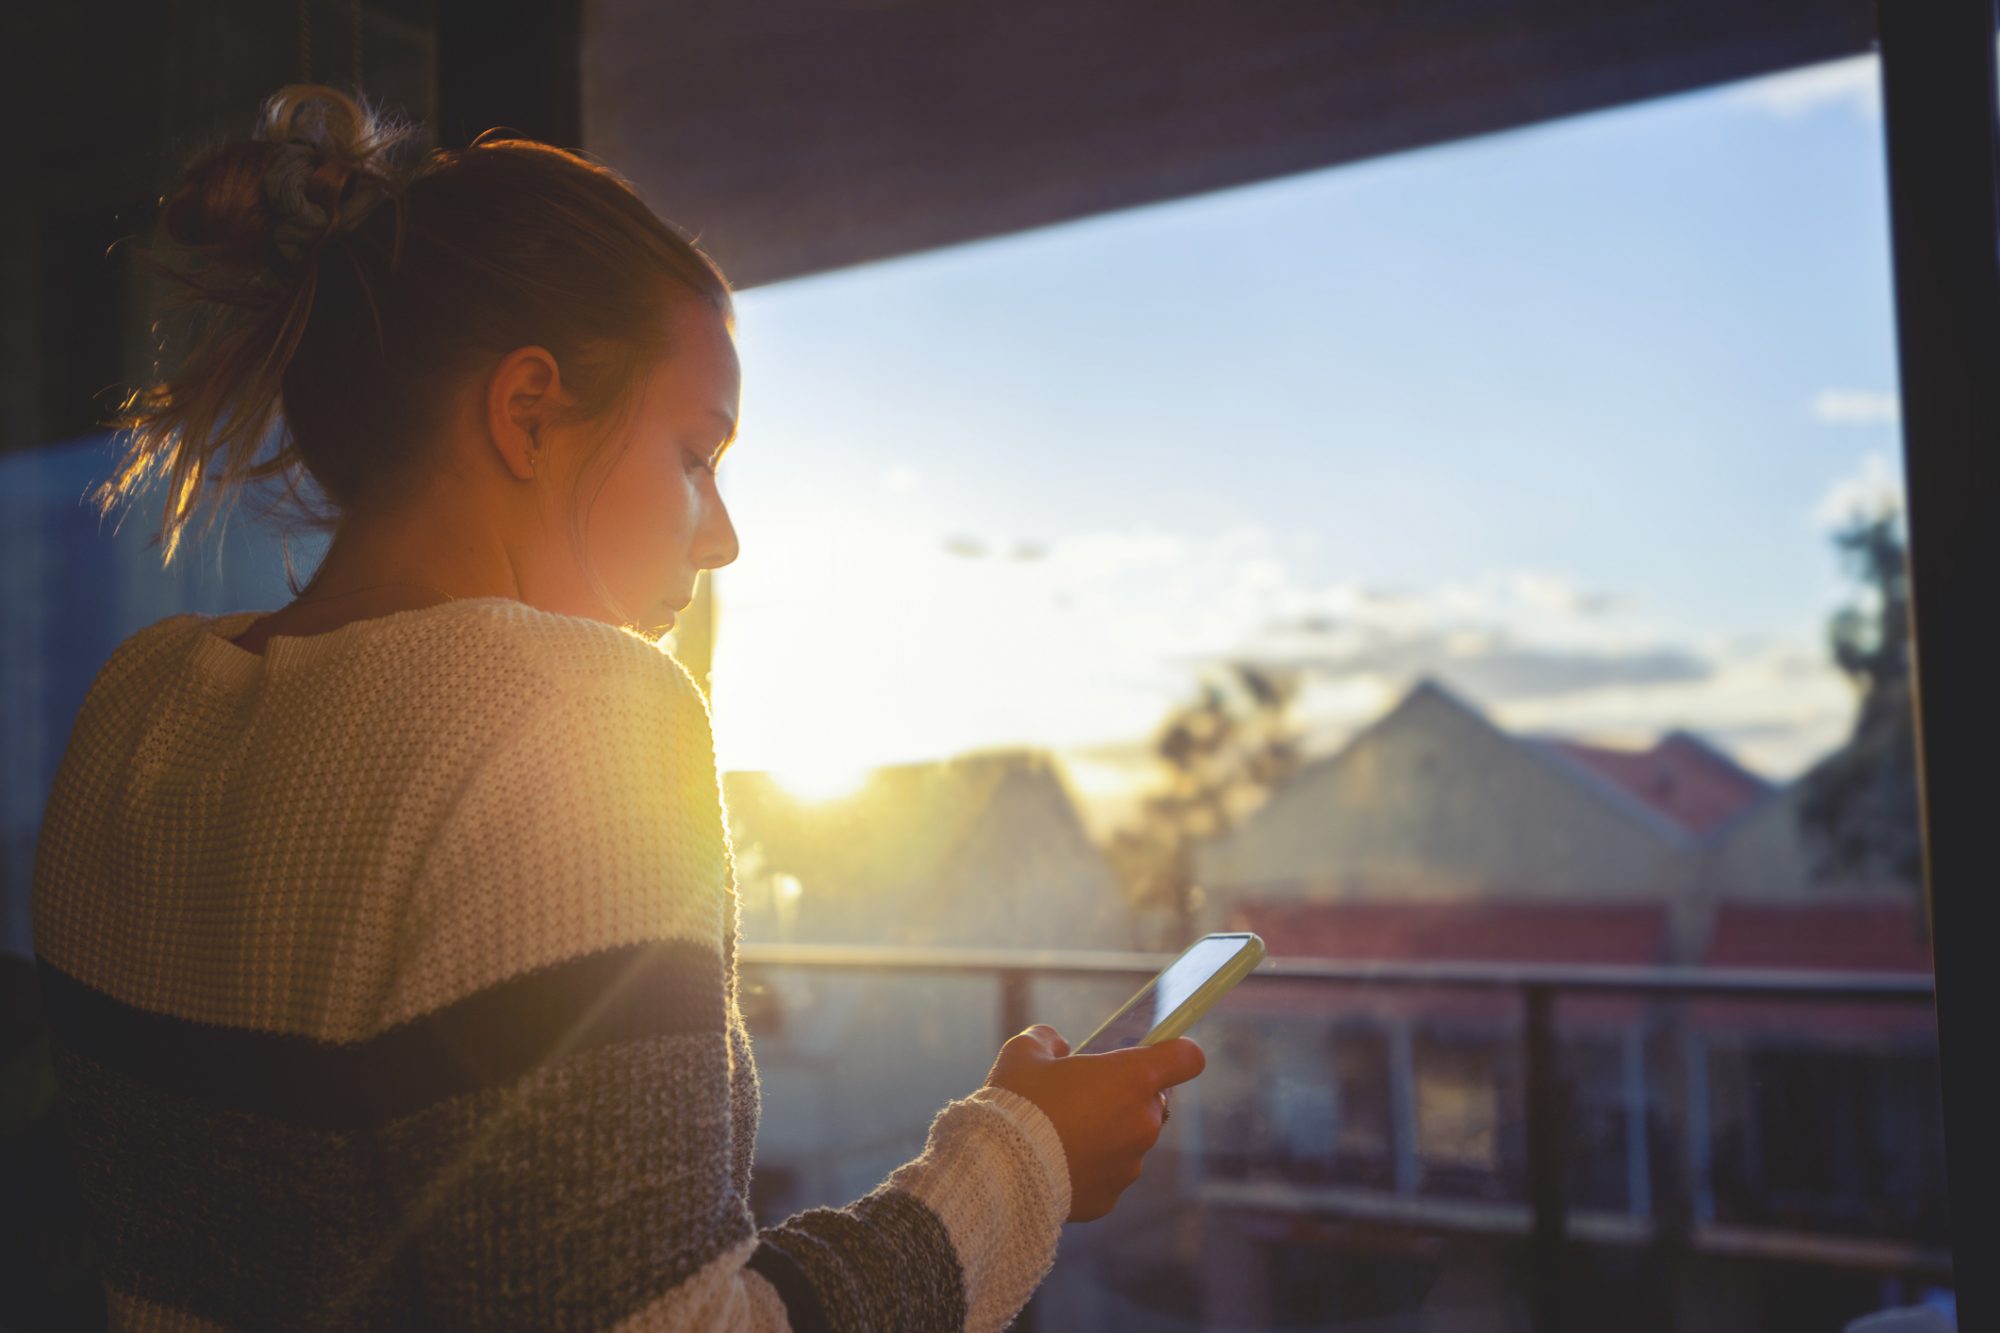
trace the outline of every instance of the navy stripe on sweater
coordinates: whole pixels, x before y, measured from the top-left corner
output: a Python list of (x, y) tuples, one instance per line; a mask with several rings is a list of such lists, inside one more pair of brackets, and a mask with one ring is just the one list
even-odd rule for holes
[(795, 1298), (774, 1280), (796, 1327), (802, 1314), (833, 1330), (898, 1328), (899, 1333), (953, 1333), (964, 1328), (968, 1300), (960, 1261), (942, 1219), (929, 1206), (903, 1190), (885, 1185), (845, 1208), (809, 1208), (764, 1231), (754, 1257), (777, 1251), (796, 1271), (813, 1298), (809, 1306), (794, 1305)]
[(166, 1092), (195, 1098), (211, 1105), (324, 1129), (362, 1128), (405, 1116), (454, 1096), (505, 1085), (556, 1057), (650, 1036), (722, 1035), (727, 1023), (722, 959), (712, 946), (684, 941), (649, 941), (598, 952), (503, 980), (437, 1010), (358, 1042), (340, 1042), (198, 1022), (129, 1005), (37, 958), (44, 1008), (52, 1036), (106, 1068)]
[(793, 1333), (831, 1333), (831, 1326), (817, 1292), (800, 1264), (783, 1248), (781, 1236), (774, 1232), (765, 1236), (744, 1265), (770, 1282), (787, 1311), (787, 1321)]
[(646, 1038), (558, 1058), (511, 1086), (451, 1099), (366, 1133), (326, 1130), (216, 1108), (121, 1077), (52, 1042), (83, 1197), (99, 1220), (104, 1275), (120, 1291), (236, 1329), (453, 1328), (467, 1330), (609, 1328), (659, 1298), (752, 1234), (751, 1216), (729, 1177), (730, 1142), (746, 1125), (694, 1112), (699, 1089), (721, 1086), (727, 1077), (727, 1043), (698, 1036)]

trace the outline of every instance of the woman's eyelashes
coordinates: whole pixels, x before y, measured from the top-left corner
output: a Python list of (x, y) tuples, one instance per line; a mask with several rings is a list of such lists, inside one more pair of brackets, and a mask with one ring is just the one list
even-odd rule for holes
[(692, 463), (693, 467), (714, 474), (716, 465), (707, 457), (694, 450), (685, 450), (685, 457)]

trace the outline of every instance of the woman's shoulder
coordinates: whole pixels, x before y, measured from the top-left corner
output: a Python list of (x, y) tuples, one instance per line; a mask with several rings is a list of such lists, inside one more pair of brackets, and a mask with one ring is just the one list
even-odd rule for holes
[[(322, 695), (347, 699), (361, 693), (376, 699), (385, 680), (393, 680), (401, 706), (390, 709), (406, 726), (434, 716), (458, 726), (477, 716), (514, 713), (521, 705), (564, 706), (598, 715), (608, 707), (641, 702), (680, 715), (707, 714), (707, 698), (685, 666), (665, 646), (629, 629), (595, 619), (551, 612), (511, 598), (475, 598), (351, 625), (305, 640), (275, 640), (292, 654), (276, 668)], [(224, 680), (237, 678), (244, 655), (201, 643), (200, 637), (236, 617), (183, 612), (150, 623), (122, 640), (99, 668), (87, 693), (94, 712), (156, 698), (160, 681), (192, 656), (210, 665), (224, 658)]]
[(193, 612), (181, 612), (149, 623), (123, 638), (98, 667), (87, 692), (87, 696), (102, 696), (116, 691), (127, 683), (143, 678), (172, 659), (176, 651), (215, 617)]
[(707, 699), (692, 674), (662, 643), (654, 642), (634, 630), (595, 619), (551, 612), (515, 600), (486, 598), (451, 640), (470, 658), (490, 662), (501, 655), (538, 677), (551, 693), (596, 699), (666, 692), (707, 712)]

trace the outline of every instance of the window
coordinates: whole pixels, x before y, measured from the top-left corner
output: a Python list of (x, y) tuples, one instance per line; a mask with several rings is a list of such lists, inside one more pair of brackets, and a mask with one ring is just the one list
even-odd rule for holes
[[(1561, 1200), (1572, 1309), (1608, 1319), (1639, 1293), (1673, 1327), (1746, 1328), (1807, 1308), (1826, 1327), (1948, 1284), (1935, 1045), (1920, 984), (1928, 970), (1900, 648), (1899, 433), (1875, 68), (1864, 59), (743, 293), (746, 430), (726, 481), (743, 555), (718, 575), (714, 717), (746, 878), (746, 944), (781, 936), (749, 911), (775, 874), (800, 887), (782, 938), (928, 947), (1175, 948), (1193, 932), (1254, 928), (1275, 953), (1356, 968), (1489, 974), (1480, 986), (1246, 983), (1197, 1033), (1211, 1056), (1129, 1206), (1069, 1240), (1034, 1309), (1046, 1327), (1141, 1327), (1167, 1309), (1202, 1326), (1315, 1328), (1453, 1306), (1479, 1327), (1525, 1324), (1536, 1210)], [(1810, 971), (1914, 978), (1901, 1003), (1592, 990), (1586, 968)], [(1037, 980), (1019, 1014), (1084, 1036), (1132, 985)], [(865, 1121), (919, 1130), (934, 1106), (901, 1099), (894, 1046), (854, 1070), (882, 1085)], [(838, 1006), (789, 1004), (787, 1045), (862, 1043), (863, 1022)], [(882, 975), (852, 982), (880, 1017), (949, 1003), (929, 984)], [(956, 1033), (999, 1032), (1011, 1011), (964, 995), (982, 1016)], [(767, 1097), (772, 1132), (819, 1108)], [(1715, 1306), (1675, 1308), (1675, 1283), (1708, 1284)], [(1544, 1019), (1553, 1063), (1530, 1058)]]
[[(1541, 1220), (1559, 1214), (1561, 1295), (1575, 1325), (1833, 1329), (1880, 1307), (1950, 1297), (1928, 926), (1919, 892), (1899, 508), (1900, 447), (1877, 71), (1866, 58), (742, 292), (745, 418), (722, 472), (743, 555), (717, 575), (713, 713), (743, 912), (744, 990), (764, 1094), (752, 1204), (760, 1219), (857, 1198), (917, 1150), (936, 1107), (978, 1085), (1001, 1033), (1043, 1020), (1078, 1040), (1139, 984), (1123, 972), (1029, 977), (988, 963), (933, 972), (758, 962), (770, 944), (1118, 953), (1244, 928), (1317, 976), (1251, 979), (1196, 1031), (1211, 1060), (1126, 1203), (1107, 1221), (1071, 1231), (1032, 1312), (1037, 1328), (1535, 1326)], [(109, 543), (74, 501), (107, 461), (97, 439), (0, 458), (0, 552), (17, 633), (0, 645), (8, 737), (4, 879), (27, 884), (37, 814), (68, 717), (120, 633), (64, 616), (63, 582), (122, 590), (106, 606), (227, 611), (286, 600), (274, 557), (223, 550), (221, 584), (189, 573), (139, 589), (147, 514)], [(1862, 978), (1888, 996), (1749, 994), (1726, 984), (1742, 972)], [(1696, 991), (1604, 985), (1660, 967), (1707, 970)], [(27, 898), (13, 893), (2, 925), (25, 944)]]

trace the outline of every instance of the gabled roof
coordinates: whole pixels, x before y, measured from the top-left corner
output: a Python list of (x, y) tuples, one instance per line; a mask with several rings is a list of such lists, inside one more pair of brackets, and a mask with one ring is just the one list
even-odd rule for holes
[(1774, 785), (1746, 769), (1696, 735), (1676, 729), (1647, 750), (1620, 749), (1555, 737), (1523, 738), (1523, 743), (1560, 755), (1600, 780), (1640, 801), (1697, 839), (1705, 839), (1771, 797)]
[(1402, 714), (1427, 700), (1443, 703), (1623, 815), (1678, 843), (1701, 841), (1768, 798), (1775, 788), (1690, 732), (1675, 729), (1647, 751), (1627, 751), (1551, 737), (1525, 737), (1500, 727), (1481, 708), (1427, 676), (1416, 681), (1401, 701), (1323, 763), (1337, 762), (1361, 739), (1394, 723)]
[(1271, 845), (1273, 831), (1315, 816), (1299, 804), (1337, 781), (1346, 766), (1364, 762), (1369, 750), (1412, 728), (1435, 736), (1442, 722), (1448, 747), (1473, 747), (1551, 777), (1579, 799), (1584, 810), (1599, 809), (1613, 822), (1661, 844), (1674, 855), (1692, 851), (1699, 841), (1684, 825), (1558, 748), (1533, 743), (1500, 727), (1479, 708), (1433, 678), (1419, 678), (1394, 706), (1348, 738), (1342, 746), (1303, 765), (1244, 821), (1203, 846), (1197, 856), (1198, 873), (1238, 894), (1296, 879), (1307, 867), (1281, 873), (1244, 871), (1237, 863), (1239, 849), (1254, 861), (1260, 854), (1248, 849)]

